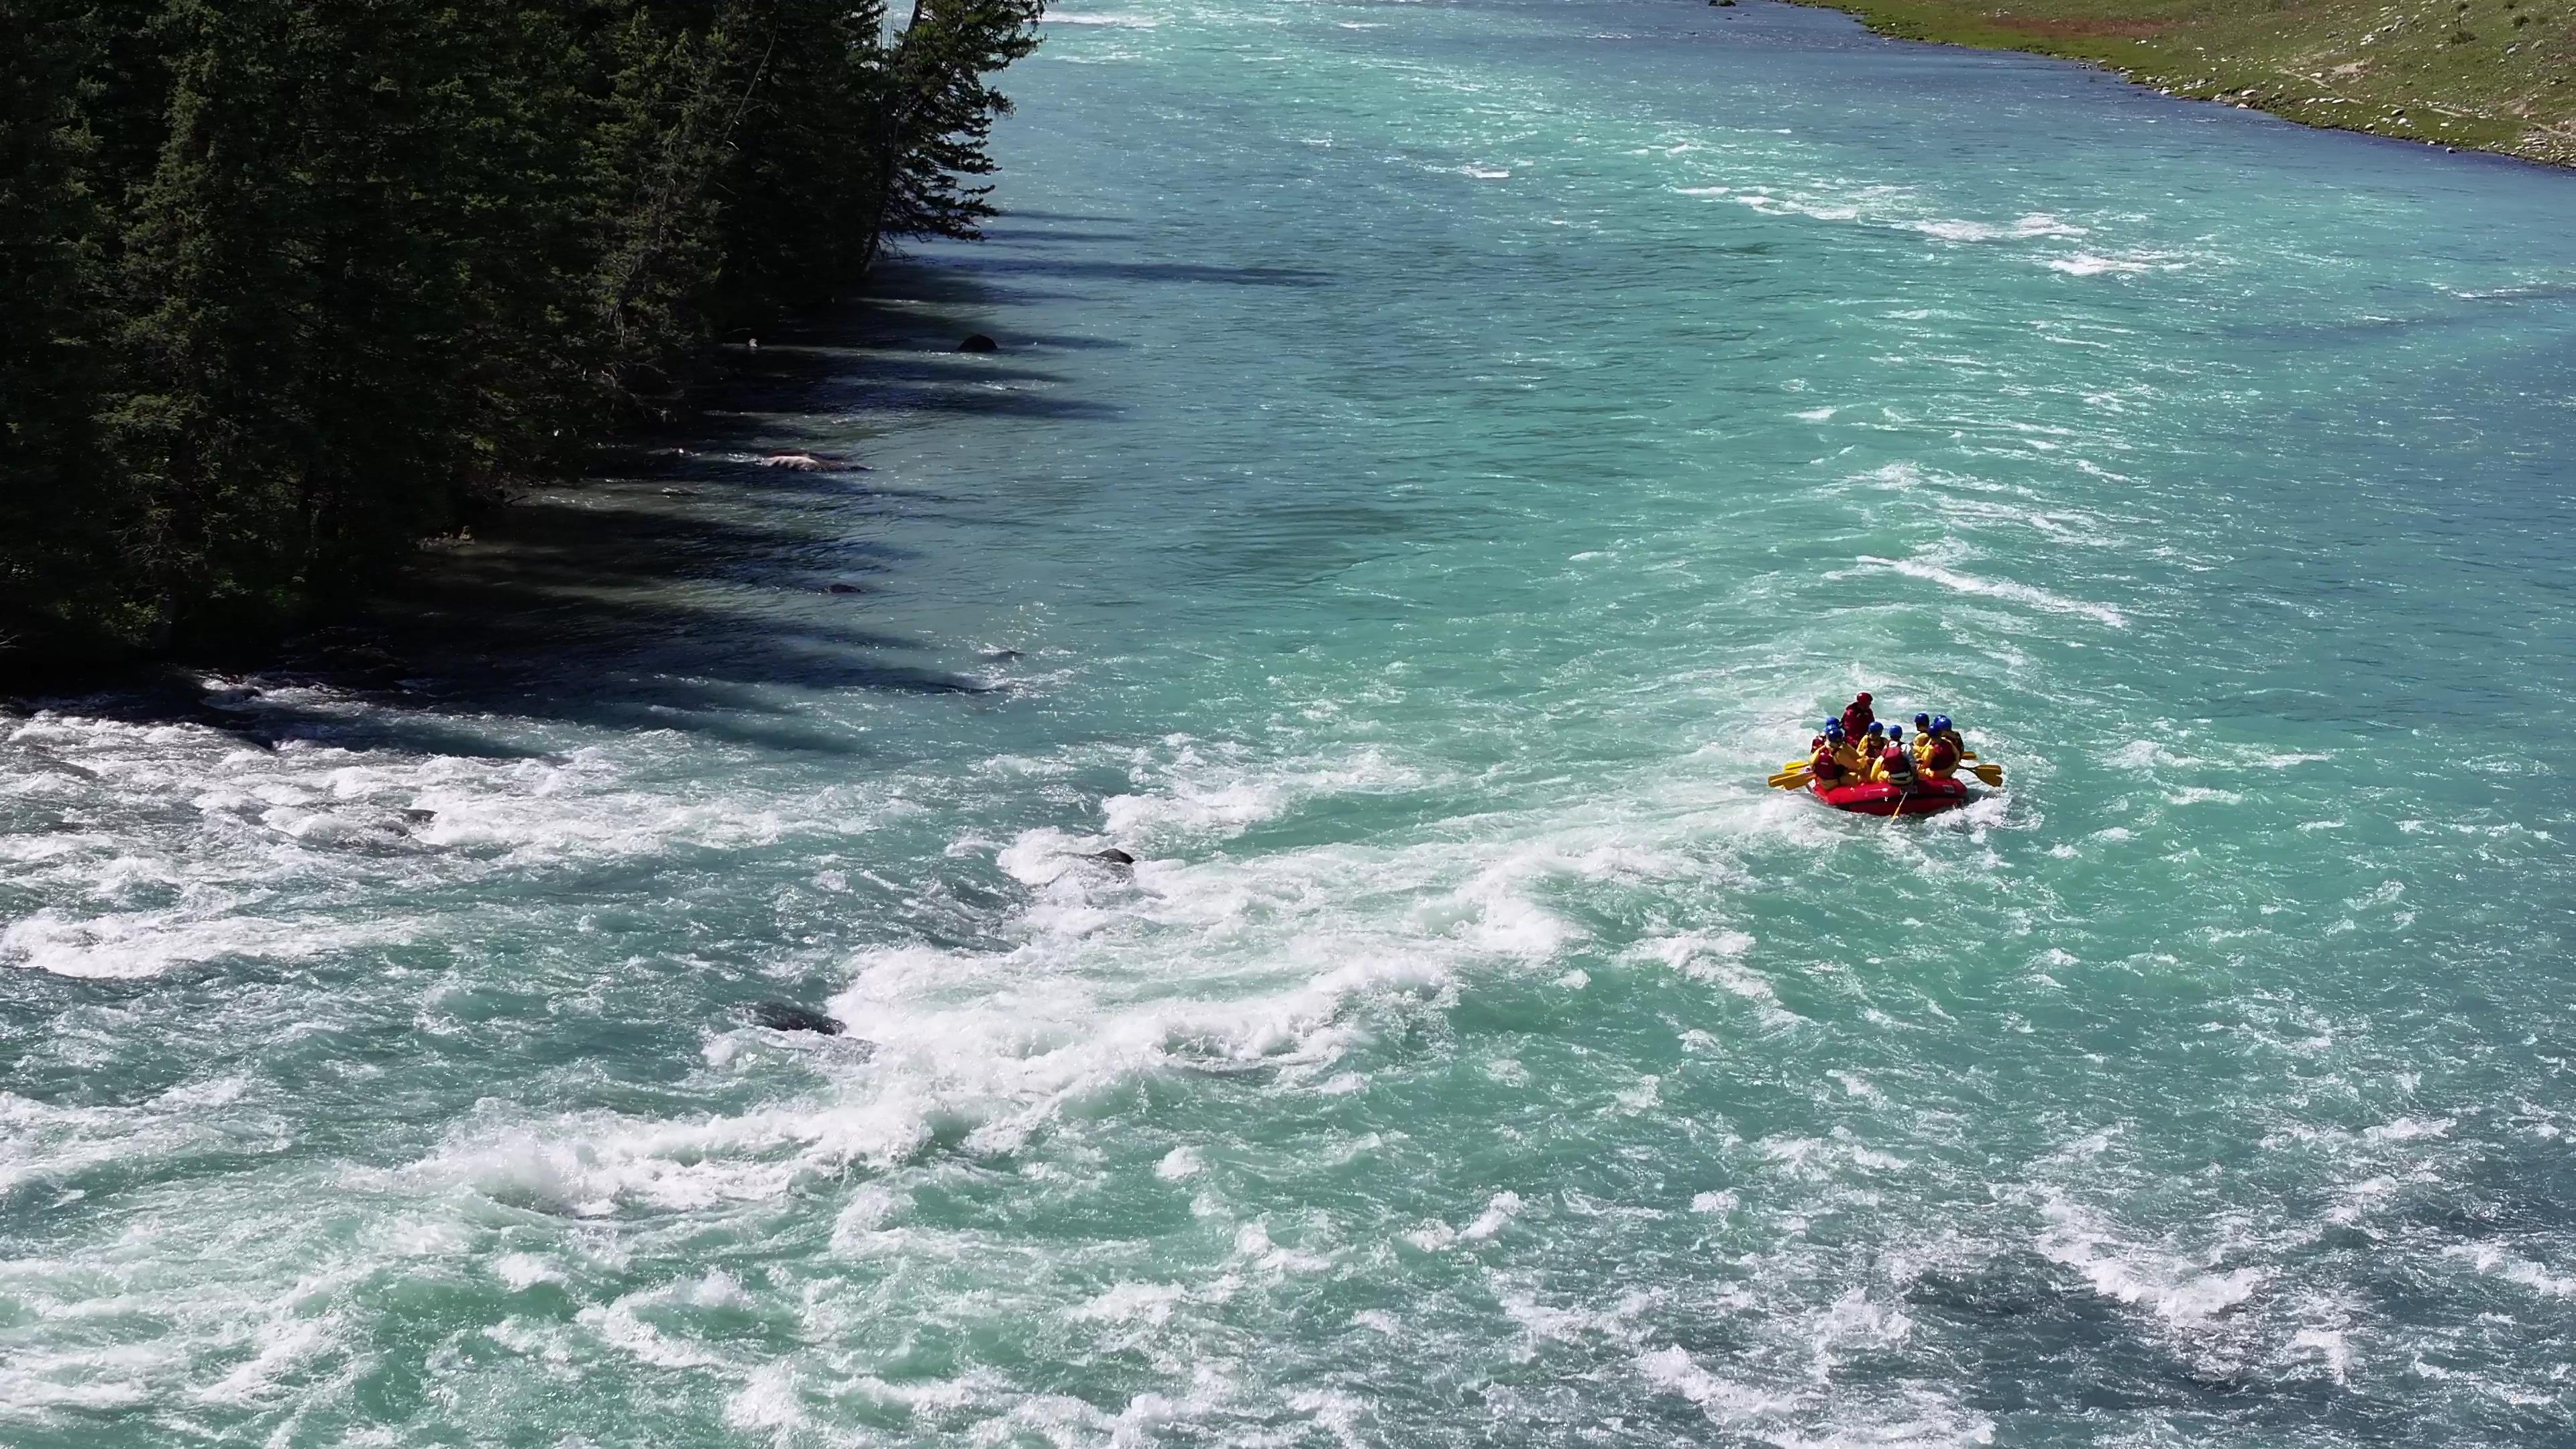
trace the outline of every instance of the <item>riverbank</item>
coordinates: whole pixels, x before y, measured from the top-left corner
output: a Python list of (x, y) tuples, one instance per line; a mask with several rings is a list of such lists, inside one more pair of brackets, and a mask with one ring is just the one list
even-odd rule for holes
[(2093, 62), (2175, 95), (2261, 109), (2304, 124), (2508, 154), (2550, 164), (2576, 166), (2576, 10), (2560, 0), (2410, 0), (2393, 6), (2366, 0), (2292, 0), (2284, 7), (2253, 9), (2218, 0), (2012, 0), (2008, 9), (1973, 0), (1793, 0), (1852, 13), (1881, 34), (1929, 42), (2022, 51)]

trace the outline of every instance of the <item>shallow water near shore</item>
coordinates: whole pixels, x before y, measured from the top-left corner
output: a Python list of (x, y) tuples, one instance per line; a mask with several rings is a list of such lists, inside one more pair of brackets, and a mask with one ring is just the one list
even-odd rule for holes
[[(1012, 91), (994, 236), (897, 267), (883, 301), (765, 343), (737, 406), (631, 476), (545, 492), (326, 670), (221, 681), (198, 708), (102, 695), (0, 724), (0, 1438), (11, 1444), (2543, 1444), (2565, 1440), (2576, 1397), (2576, 1110), (2569, 1107), (2576, 790), (2550, 736), (2575, 708), (2576, 185), (2566, 176), (2164, 101), (2068, 66), (1883, 43), (1839, 16), (1756, 4), (1254, 5), (1232, 0), (1060, 13)], [(1933, 822), (1850, 820), (1760, 785), (1854, 689), (1955, 715), (2012, 788)], [(846, 1036), (763, 1031), (760, 1001), (828, 1008)], [(781, 448), (871, 471), (760, 469)]]

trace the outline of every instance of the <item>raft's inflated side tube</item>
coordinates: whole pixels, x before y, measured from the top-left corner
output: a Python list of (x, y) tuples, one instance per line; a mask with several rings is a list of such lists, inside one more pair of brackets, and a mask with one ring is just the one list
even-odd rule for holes
[(1926, 778), (1908, 788), (1885, 782), (1866, 782), (1813, 791), (1819, 800), (1839, 810), (1878, 816), (1934, 814), (1964, 805), (1973, 797), (1964, 783), (1957, 780), (1942, 781)]

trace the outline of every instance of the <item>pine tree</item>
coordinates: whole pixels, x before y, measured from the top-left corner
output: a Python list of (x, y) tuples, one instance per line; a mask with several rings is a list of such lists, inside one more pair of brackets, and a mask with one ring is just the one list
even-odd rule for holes
[(1034, 51), (1041, 0), (913, 0), (910, 18), (881, 69), (876, 148), (879, 203), (861, 252), (861, 266), (872, 264), (887, 238), (932, 237), (976, 238), (980, 222), (994, 214), (988, 188), (969, 181), (995, 171), (988, 147), (992, 122), (1012, 109), (1007, 98), (988, 84), (987, 76)]
[(1008, 107), (985, 77), (1034, 45), (1035, 0), (923, 0), (892, 39), (879, 0), (167, 0), (116, 9), (75, 0), (0, 0), (0, 22), (26, 43), (0, 53), (0, 317), (0, 643), (199, 649), (267, 635), (314, 605), (364, 587), (423, 537), (456, 528), (513, 477), (560, 467), (619, 418), (668, 405), (706, 341), (724, 328), (825, 299), (859, 279), (889, 236), (970, 235), (985, 215), (991, 119)]
[(96, 16), (75, 4), (0, 0), (0, 25), (14, 40), (0, 51), (0, 653), (40, 638), (78, 633), (84, 620), (105, 620), (114, 604), (116, 492), (99, 460), (91, 417), (108, 373), (100, 342), (108, 322), (97, 302), (94, 282), (110, 229), (108, 211), (99, 194), (99, 143), (84, 106), (103, 58), (104, 31)]

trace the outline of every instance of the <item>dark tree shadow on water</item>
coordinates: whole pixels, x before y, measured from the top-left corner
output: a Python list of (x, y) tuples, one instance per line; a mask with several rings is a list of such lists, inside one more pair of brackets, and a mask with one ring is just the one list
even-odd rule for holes
[[(144, 723), (196, 723), (263, 747), (303, 738), (354, 749), (491, 757), (530, 756), (526, 724), (556, 722), (606, 729), (665, 729), (767, 750), (860, 754), (866, 737), (807, 705), (812, 696), (858, 690), (987, 706), (1003, 693), (937, 658), (929, 644), (873, 622), (872, 598), (929, 561), (874, 535), (871, 519), (962, 516), (970, 502), (935, 488), (883, 486), (850, 452), (874, 415), (903, 410), (1098, 417), (1111, 410), (1060, 393), (1062, 379), (1025, 359), (953, 353), (960, 320), (912, 304), (870, 302), (801, 321), (752, 347), (730, 346), (696, 400), (705, 410), (600, 448), (584, 476), (533, 489), (478, 524), (469, 538), (433, 544), (358, 611), (253, 657), (40, 681), (19, 703)], [(763, 466), (764, 457), (802, 453), (819, 467)], [(912, 344), (883, 342), (897, 328)]]
[(821, 478), (701, 458), (652, 469), (594, 477), (518, 501), (472, 539), (432, 549), (357, 615), (289, 641), (248, 668), (168, 669), (95, 682), (95, 692), (33, 701), (87, 715), (205, 725), (262, 747), (306, 739), (350, 749), (488, 757), (536, 756), (523, 726), (551, 721), (607, 730), (674, 729), (717, 742), (781, 751), (859, 754), (863, 738), (804, 705), (811, 695), (854, 690), (975, 702), (998, 693), (978, 680), (939, 666), (920, 641), (870, 623), (870, 597), (917, 560), (906, 549), (833, 531), (865, 508), (865, 489), (848, 484), (837, 509), (797, 506)]
[(1090, 230), (1078, 228), (990, 225), (982, 229), (983, 239), (988, 242), (1013, 244), (1066, 245), (1108, 242), (1126, 243), (1142, 240), (1137, 233), (1122, 231)]
[[(136, 720), (197, 722), (262, 745), (312, 738), (349, 748), (497, 757), (532, 753), (521, 725), (553, 721), (607, 729), (669, 729), (770, 750), (864, 753), (866, 737), (807, 704), (813, 696), (853, 690), (987, 707), (1006, 693), (943, 663), (932, 644), (873, 624), (870, 598), (931, 561), (861, 532), (871, 517), (972, 517), (976, 502), (921, 488), (884, 486), (848, 452), (879, 422), (928, 414), (1099, 420), (1118, 416), (1046, 366), (1047, 355), (1129, 347), (1118, 337), (1011, 330), (1011, 308), (1068, 294), (1041, 291), (1048, 279), (1268, 286), (1320, 285), (1323, 275), (1280, 268), (1230, 268), (1069, 255), (1077, 247), (1125, 251), (1127, 218), (1015, 213), (990, 248), (889, 264), (867, 298), (737, 335), (716, 356), (685, 417), (602, 446), (586, 476), (532, 490), (461, 538), (428, 548), (364, 608), (257, 657), (58, 682), (20, 701)], [(810, 470), (762, 465), (765, 456), (810, 452)], [(963, 338), (999, 335), (998, 352), (961, 352)]]
[(1081, 261), (1048, 256), (999, 258), (978, 270), (999, 274), (1199, 283), (1247, 286), (1318, 287), (1331, 283), (1334, 274), (1318, 270), (1278, 267), (1230, 267), (1190, 263), (1135, 261)]
[(1134, 217), (1088, 214), (1026, 209), (1014, 207), (1003, 213), (1009, 221), (1038, 221), (1071, 223), (1079, 225), (1132, 225)]

